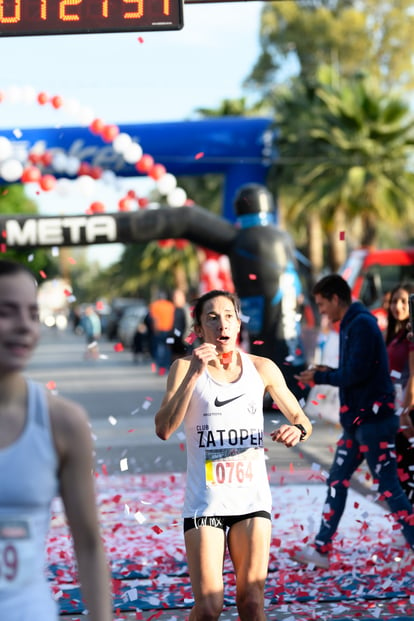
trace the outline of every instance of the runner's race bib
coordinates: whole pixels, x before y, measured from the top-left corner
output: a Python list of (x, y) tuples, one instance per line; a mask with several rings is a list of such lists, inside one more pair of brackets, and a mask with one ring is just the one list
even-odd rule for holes
[(31, 581), (35, 574), (35, 570), (36, 552), (29, 521), (28, 519), (22, 519), (6, 518), (2, 517), (0, 520), (0, 590), (22, 587)]
[(206, 481), (207, 487), (225, 486), (234, 487), (250, 487), (255, 477), (255, 468), (258, 462), (257, 459), (258, 455), (256, 449), (232, 448), (226, 448), (222, 449), (207, 449), (205, 453), (205, 463)]

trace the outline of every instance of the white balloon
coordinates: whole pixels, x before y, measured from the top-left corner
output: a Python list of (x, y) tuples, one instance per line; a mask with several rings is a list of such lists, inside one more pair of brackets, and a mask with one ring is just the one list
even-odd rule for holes
[(18, 160), (10, 159), (3, 162), (0, 167), (0, 175), (5, 181), (9, 182), (13, 182), (18, 181), (21, 177), (23, 173), (23, 166)]
[(80, 161), (77, 157), (73, 156), (69, 156), (67, 159), (66, 167), (66, 171), (68, 175), (72, 176), (76, 175), (79, 169), (80, 165)]
[(68, 158), (67, 158), (66, 154), (61, 151), (57, 151), (53, 156), (52, 161), (52, 165), (55, 171), (59, 173), (61, 173), (65, 171), (67, 166), (67, 162)]
[(101, 181), (106, 184), (111, 185), (115, 183), (117, 179), (116, 175), (112, 170), (108, 169), (107, 169), (105, 170), (104, 170), (101, 176)]
[(125, 153), (132, 143), (132, 140), (128, 133), (119, 133), (115, 138), (112, 143), (113, 150), (117, 153)]
[(178, 207), (183, 206), (187, 198), (187, 195), (185, 191), (181, 188), (178, 187), (173, 190), (167, 196), (167, 202), (169, 206), (174, 207)]
[(123, 154), (124, 160), (128, 163), (133, 164), (139, 161), (143, 155), (143, 151), (141, 147), (138, 143), (131, 143), (124, 153)]
[(95, 118), (95, 114), (93, 110), (91, 108), (85, 107), (81, 107), (77, 116), (81, 125), (85, 126), (89, 126)]
[(78, 117), (76, 116), (80, 113), (81, 107), (80, 102), (74, 98), (70, 98), (70, 99), (65, 100), (63, 107), (64, 111), (68, 113), (70, 115), (74, 117)]
[(216, 259), (209, 259), (204, 262), (203, 267), (203, 269), (202, 267), (204, 273), (212, 278), (217, 277), (219, 272), (219, 267), (218, 263)]
[(162, 195), (167, 195), (171, 193), (175, 189), (177, 185), (177, 179), (172, 173), (167, 173), (161, 177), (157, 182), (157, 187), (159, 191)]
[(2, 136), (0, 136), (0, 161), (1, 161), (5, 160), (11, 156), (12, 152), (12, 147), (11, 143), (6, 137)]
[(33, 104), (36, 102), (37, 98), (36, 90), (33, 87), (29, 86), (24, 86), (22, 89), (22, 101), (26, 104)]
[(72, 182), (66, 178), (62, 178), (57, 180), (55, 188), (55, 191), (59, 196), (64, 197), (70, 195), (72, 188)]
[(82, 175), (76, 180), (76, 184), (79, 191), (84, 197), (90, 197), (94, 194), (95, 190), (95, 180), (89, 176), (85, 175)]
[(22, 89), (14, 85), (12, 85), (5, 90), (5, 96), (7, 101), (11, 103), (18, 103), (22, 101)]

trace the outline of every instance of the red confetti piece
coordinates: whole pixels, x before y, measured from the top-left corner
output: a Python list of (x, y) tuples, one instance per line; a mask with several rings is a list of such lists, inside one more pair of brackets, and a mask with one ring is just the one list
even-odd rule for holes
[(185, 338), (185, 342), (189, 343), (190, 345), (194, 343), (197, 338), (197, 335), (193, 332), (192, 332)]
[(1, 253), (5, 253), (7, 250), (7, 248), (6, 244), (0, 244), (0, 251)]
[(143, 36), (142, 38), (141, 36), (137, 38), (138, 42), (142, 44), (143, 42), (144, 44), (144, 41)]
[(72, 295), (72, 292), (68, 289), (64, 289), (64, 294), (67, 298), (68, 297)]
[(345, 231), (340, 231), (339, 236), (339, 240), (343, 241), (344, 239), (345, 241)]
[(40, 270), (39, 273), (42, 278), (46, 279), (47, 277), (46, 273), (42, 270)]
[(119, 342), (115, 344), (114, 345), (113, 347), (116, 352), (120, 352), (124, 351), (124, 345), (123, 347), (122, 343)]
[(203, 158), (204, 156), (204, 152), (200, 152), (196, 154), (194, 159), (198, 160), (199, 159)]
[(255, 345), (263, 345), (264, 343), (264, 341), (258, 340), (257, 340), (252, 343)]
[(154, 525), (153, 527), (152, 525), (152, 530), (157, 534), (161, 534), (163, 532), (163, 528), (162, 530), (158, 525)]
[(252, 280), (257, 280), (257, 275), (252, 273), (250, 274), (249, 275), (249, 279)]
[(50, 390), (55, 390), (56, 388), (56, 382), (52, 381), (48, 381), (50, 382), (47, 382), (46, 387)]
[(67, 260), (70, 263), (74, 265), (75, 265), (77, 261), (72, 257), (68, 257)]

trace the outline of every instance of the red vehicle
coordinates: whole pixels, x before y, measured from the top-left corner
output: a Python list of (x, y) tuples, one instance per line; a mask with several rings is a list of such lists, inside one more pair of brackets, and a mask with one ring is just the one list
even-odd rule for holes
[(339, 272), (348, 282), (352, 290), (353, 298), (358, 299), (370, 309), (378, 318), (380, 327), (385, 328), (384, 322), (386, 318), (386, 312), (383, 306), (384, 295), (400, 282), (414, 281), (414, 248), (406, 248), (404, 249), (389, 249), (385, 250), (363, 249), (352, 251)]

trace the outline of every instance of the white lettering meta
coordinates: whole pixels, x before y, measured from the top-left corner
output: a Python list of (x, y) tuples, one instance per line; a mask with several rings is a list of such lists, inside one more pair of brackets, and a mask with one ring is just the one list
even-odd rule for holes
[(62, 245), (66, 242), (64, 233), (66, 229), (69, 233), (69, 244), (81, 244), (84, 239), (87, 244), (94, 244), (99, 237), (106, 242), (115, 242), (117, 238), (116, 219), (109, 215), (98, 215), (96, 216), (85, 216), (62, 218), (30, 218), (21, 223), (17, 220), (11, 219), (6, 221), (6, 239), (9, 246), (33, 246), (41, 245), (45, 246)]

